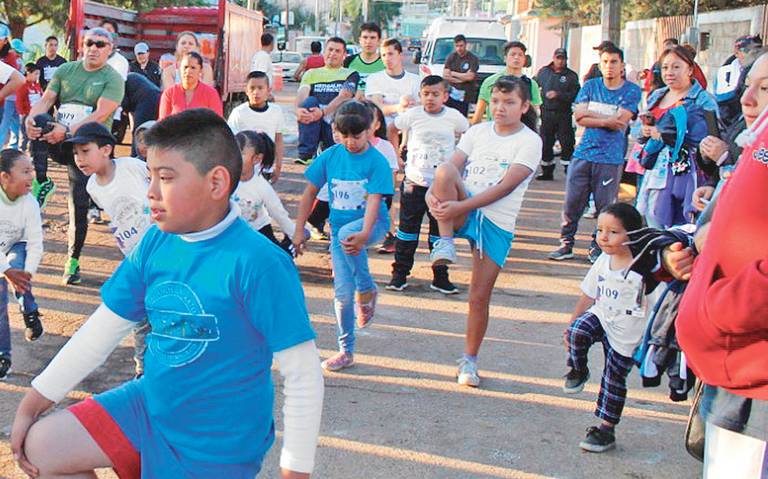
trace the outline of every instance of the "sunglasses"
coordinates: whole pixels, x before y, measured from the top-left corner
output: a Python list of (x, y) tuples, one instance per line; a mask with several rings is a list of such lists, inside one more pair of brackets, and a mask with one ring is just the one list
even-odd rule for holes
[(95, 46), (99, 49), (101, 49), (105, 47), (111, 43), (104, 41), (100, 41), (86, 40), (85, 45), (85, 46), (89, 48), (90, 47)]

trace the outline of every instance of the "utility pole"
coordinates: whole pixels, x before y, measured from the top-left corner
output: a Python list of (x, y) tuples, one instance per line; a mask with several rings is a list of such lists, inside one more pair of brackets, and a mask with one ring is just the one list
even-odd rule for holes
[(315, 34), (319, 34), (319, 25), (320, 5), (320, 0), (315, 0), (315, 24), (314, 26)]
[(369, 0), (362, 0), (362, 13), (364, 21), (364, 22), (368, 22), (369, 10)]
[(290, 19), (289, 0), (286, 0), (285, 23), (285, 38), (284, 42), (286, 50), (287, 49), (291, 49), (288, 47), (289, 43), (289, 31)]
[(621, 5), (621, 0), (602, 0), (601, 27), (602, 25), (602, 39), (611, 41), (619, 46), (620, 40)]

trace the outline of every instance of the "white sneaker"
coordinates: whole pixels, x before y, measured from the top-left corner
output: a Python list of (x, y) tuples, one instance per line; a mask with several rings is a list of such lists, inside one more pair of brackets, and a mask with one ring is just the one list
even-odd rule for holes
[(448, 265), (456, 262), (457, 258), (455, 246), (453, 239), (448, 239), (440, 238), (434, 242), (432, 250), (430, 254), (430, 259), (433, 266)]
[(478, 373), (477, 363), (464, 358), (458, 360), (459, 367), (457, 373), (457, 383), (461, 385), (473, 387), (478, 387), (480, 383), (480, 379)]

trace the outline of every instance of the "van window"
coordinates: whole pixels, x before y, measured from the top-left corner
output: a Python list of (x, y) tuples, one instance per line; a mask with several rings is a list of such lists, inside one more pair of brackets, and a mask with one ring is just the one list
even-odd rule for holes
[[(505, 65), (504, 58), (504, 45), (507, 40), (499, 39), (475, 38), (467, 38), (468, 50), (477, 56), (483, 65)], [(453, 38), (441, 38), (436, 40), (434, 47), (434, 52), (431, 63), (436, 64), (444, 64), (447, 57), (454, 49)]]

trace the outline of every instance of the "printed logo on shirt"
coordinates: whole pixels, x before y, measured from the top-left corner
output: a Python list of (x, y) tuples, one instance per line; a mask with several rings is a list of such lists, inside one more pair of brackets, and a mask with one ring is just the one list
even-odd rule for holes
[(142, 203), (131, 197), (124, 196), (116, 198), (112, 203), (115, 213), (110, 222), (110, 227), (121, 251), (126, 255), (132, 251), (150, 225), (150, 218), (148, 209), (148, 205)]
[(251, 223), (258, 219), (261, 210), (263, 206), (263, 202), (241, 197), (235, 193), (232, 198), (239, 206), (241, 210), (241, 217), (247, 221), (245, 222)]
[(17, 242), (21, 239), (23, 231), (21, 227), (9, 221), (0, 221), (0, 249), (8, 250)]
[(485, 158), (487, 159), (472, 161), (466, 165), (464, 175), (465, 183), (471, 187), (486, 189), (491, 186), (498, 184), (504, 176), (509, 168), (510, 164), (508, 162), (498, 158)]
[(146, 338), (148, 350), (160, 363), (170, 367), (179, 367), (187, 365), (198, 359), (206, 350), (210, 342), (218, 341), (220, 337), (217, 316), (206, 313), (196, 293), (187, 285), (181, 282), (167, 281), (150, 287), (146, 294), (145, 306), (152, 331)]
[(768, 166), (768, 151), (765, 147), (761, 147), (758, 149), (754, 150), (752, 154), (752, 158), (766, 166)]

